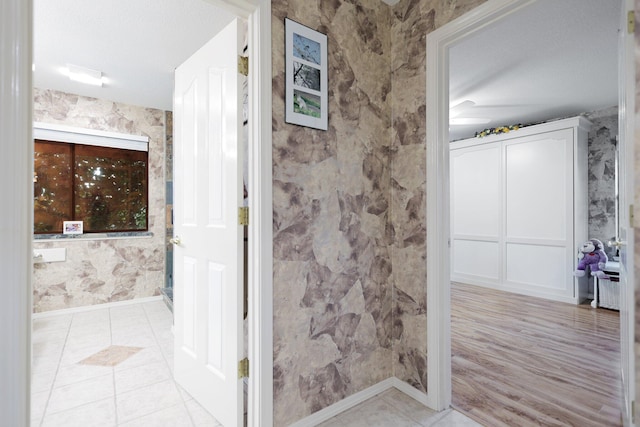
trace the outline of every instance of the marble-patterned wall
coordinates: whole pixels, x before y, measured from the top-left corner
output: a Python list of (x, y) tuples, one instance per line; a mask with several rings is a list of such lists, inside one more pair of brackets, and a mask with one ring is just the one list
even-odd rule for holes
[(605, 251), (611, 260), (615, 250), (606, 246), (607, 242), (617, 235), (616, 222), (616, 172), (615, 167), (618, 130), (618, 106), (584, 114), (592, 123), (588, 139), (588, 172), (589, 228), (588, 232), (589, 238), (596, 238), (605, 243)]
[(393, 232), (392, 255), (394, 300), (393, 305), (393, 366), (394, 376), (410, 384), (420, 391), (426, 392), (427, 387), (426, 236), (426, 35), (436, 29), (483, 3), (486, 0), (429, 0), (423, 1), (402, 0), (392, 8), (391, 40), (392, 48), (391, 63), (392, 77), (391, 204), (391, 228)]
[(164, 282), (165, 252), (165, 210), (164, 157), (165, 123), (163, 111), (128, 105), (49, 90), (34, 89), (34, 121), (129, 134), (149, 136), (149, 231), (154, 235), (150, 237), (110, 240), (92, 240), (78, 239), (49, 242), (34, 241), (34, 249), (55, 247), (66, 248), (67, 260), (63, 262), (35, 264), (33, 277), (34, 297), (34, 312), (38, 312), (104, 303), (157, 295)]
[[(390, 9), (377, 0), (272, 0), (273, 118), (274, 350), (274, 418), (276, 426), (286, 426), (391, 376), (391, 254), (392, 231), (389, 226), (389, 152), (391, 120), (390, 101)], [(326, 34), (328, 38), (329, 130), (323, 131), (286, 124), (284, 120), (284, 17)]]

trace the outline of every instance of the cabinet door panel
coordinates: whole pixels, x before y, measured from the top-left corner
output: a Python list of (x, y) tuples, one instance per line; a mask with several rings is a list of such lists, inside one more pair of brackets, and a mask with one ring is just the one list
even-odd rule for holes
[(500, 231), (500, 206), (501, 154), (499, 145), (488, 148), (481, 147), (477, 149), (451, 152), (451, 181), (452, 235), (488, 236), (497, 237)]
[(562, 130), (527, 138), (519, 143), (505, 144), (505, 221), (506, 238), (549, 239), (566, 241), (573, 213), (567, 201), (572, 200), (573, 154), (572, 130)]

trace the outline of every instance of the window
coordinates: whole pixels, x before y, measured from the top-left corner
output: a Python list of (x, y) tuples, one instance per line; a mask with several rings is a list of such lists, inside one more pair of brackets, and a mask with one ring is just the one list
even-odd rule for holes
[[(84, 232), (146, 231), (148, 226), (148, 153), (144, 143), (144, 151), (134, 143), (134, 149), (122, 148), (123, 144), (116, 143), (111, 139), (115, 134), (98, 135), (100, 141), (90, 141), (57, 132), (54, 138), (41, 139), (37, 136), (52, 137), (35, 129), (34, 130), (35, 141), (34, 146), (34, 233), (39, 234), (62, 234), (63, 221), (83, 221)], [(63, 142), (59, 139), (69, 139), (73, 142)], [(90, 143), (86, 144), (74, 142), (79, 140)], [(93, 138), (99, 132), (93, 132)], [(105, 141), (104, 135), (110, 135)]]

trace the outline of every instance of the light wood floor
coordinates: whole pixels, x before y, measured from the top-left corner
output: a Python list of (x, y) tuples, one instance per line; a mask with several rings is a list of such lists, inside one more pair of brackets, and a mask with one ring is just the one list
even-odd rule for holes
[(620, 379), (619, 312), (605, 309), (593, 309), (588, 305), (577, 306), (473, 286), (453, 283), (451, 291), (452, 319), (452, 387), (454, 408), (486, 426), (492, 427), (561, 426), (599, 427), (620, 425)]

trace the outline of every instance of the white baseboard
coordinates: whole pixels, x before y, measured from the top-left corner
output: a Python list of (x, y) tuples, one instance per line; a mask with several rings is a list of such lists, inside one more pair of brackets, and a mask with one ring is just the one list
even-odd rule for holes
[(395, 378), (389, 378), (376, 384), (346, 398), (290, 425), (290, 427), (313, 427), (363, 402), (372, 397), (393, 387)]
[(418, 390), (412, 386), (405, 382), (395, 377), (392, 378), (393, 381), (392, 385), (397, 389), (417, 401), (430, 408), (436, 410), (430, 405), (430, 401), (428, 395)]
[(150, 302), (162, 300), (162, 295), (157, 296), (148, 297), (107, 303), (63, 309), (41, 312), (32, 314), (32, 319), (38, 319), (50, 317), (91, 311), (104, 309)]
[(302, 419), (290, 425), (290, 427), (312, 427), (330, 419), (355, 406), (391, 388), (395, 388), (423, 404), (427, 406), (427, 395), (395, 377), (391, 377), (346, 398), (309, 416)]

